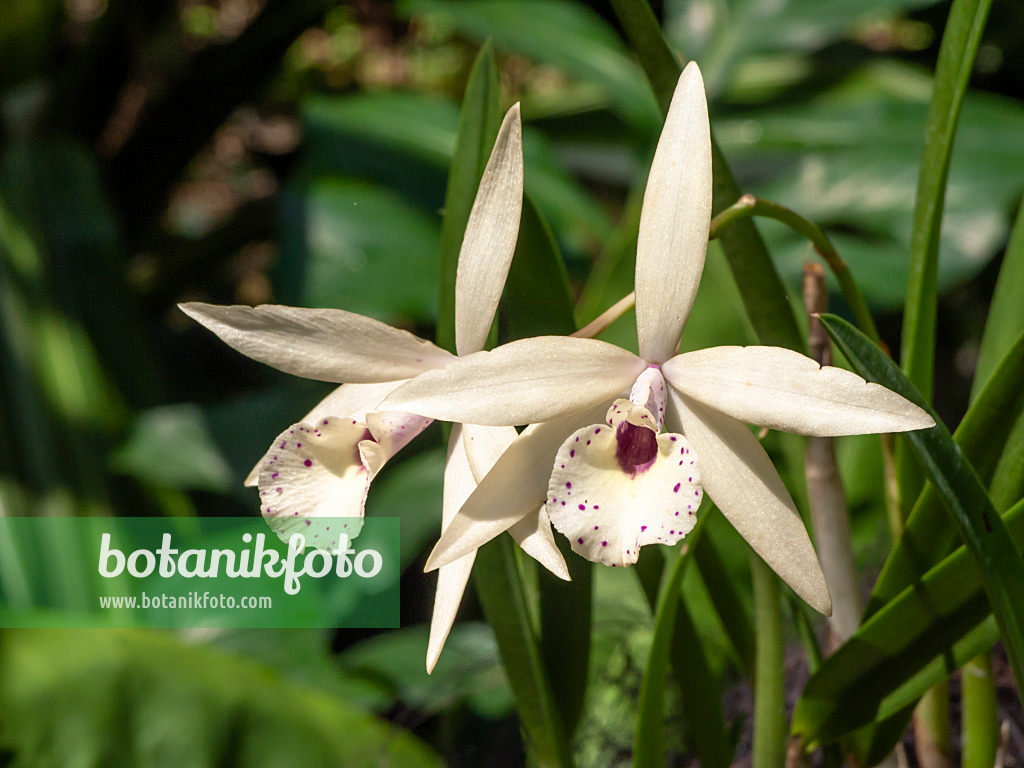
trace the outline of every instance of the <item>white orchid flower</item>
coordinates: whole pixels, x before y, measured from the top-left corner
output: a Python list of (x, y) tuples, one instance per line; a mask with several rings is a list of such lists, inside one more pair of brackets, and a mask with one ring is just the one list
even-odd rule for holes
[[(697, 292), (707, 247), (712, 195), (710, 130), (702, 77), (695, 63), (690, 63), (679, 80), (653, 162), (642, 208), (636, 266), (636, 311), (640, 356), (594, 339), (544, 337), (519, 341), (463, 358), (414, 379), (387, 398), (384, 405), (439, 419), (493, 425), (532, 424), (500, 458), (446, 529), (428, 561), (428, 568), (441, 566), (480, 546), (544, 502), (554, 526), (569, 538), (575, 551), (591, 560), (616, 565), (631, 565), (643, 545), (675, 542), (691, 529), (703, 490), (752, 547), (802, 598), (822, 613), (830, 614), (831, 600), (813, 548), (787, 489), (747, 424), (810, 435), (828, 436), (921, 429), (934, 423), (925, 412), (889, 390), (786, 349), (764, 346), (715, 348), (676, 355), (677, 343)], [(660, 434), (663, 420), (672, 432)]]
[[(193, 303), (180, 305), (182, 310), (241, 353), (293, 375), (342, 384), (300, 421), (281, 433), (247, 480), (247, 485), (259, 484), (262, 512), (273, 529), (284, 536), (316, 517), (362, 516), (370, 482), (386, 461), (431, 423), (431, 418), (396, 410), (378, 410), (379, 401), (419, 374), (441, 368), (456, 357), (431, 343), (370, 318), (335, 309), (304, 309), (279, 306), (243, 307)], [(517, 103), (505, 116), (476, 196), (460, 252), (456, 284), (456, 350), (461, 356), (483, 350), (514, 253), (522, 207), (523, 167), (520, 111)], [(451, 435), (445, 472), (442, 531), (500, 455), (517, 437), (513, 426), (484, 427), (456, 424)], [(455, 618), (475, 556), (474, 548), (440, 569), (427, 654), (427, 670), (432, 671)], [(568, 570), (554, 540), (546, 512), (541, 504), (508, 527), (521, 547), (561, 578), (568, 579)]]

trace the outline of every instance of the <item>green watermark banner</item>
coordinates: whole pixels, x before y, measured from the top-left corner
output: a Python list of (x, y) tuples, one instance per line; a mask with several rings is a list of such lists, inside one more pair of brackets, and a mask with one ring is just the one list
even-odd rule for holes
[(132, 518), (0, 517), (0, 627), (307, 628), (390, 628), (399, 626), (399, 520), (395, 518), (291, 518), (272, 531), (262, 518)]

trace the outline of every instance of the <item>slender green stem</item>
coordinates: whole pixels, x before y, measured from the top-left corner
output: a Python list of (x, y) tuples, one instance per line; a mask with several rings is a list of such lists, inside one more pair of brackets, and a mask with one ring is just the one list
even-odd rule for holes
[(750, 559), (754, 590), (756, 638), (756, 670), (754, 692), (753, 768), (782, 768), (786, 758), (788, 726), (786, 720), (785, 700), (784, 649), (779, 581), (769, 567), (755, 554), (751, 552)]
[(962, 668), (962, 725), (963, 747), (962, 762), (963, 768), (992, 768), (996, 763), (996, 755), (1000, 742), (1000, 730), (997, 695), (994, 683), (991, 654), (985, 653), (971, 660)]
[(712, 219), (708, 239), (717, 239), (722, 229), (737, 221), (756, 216), (774, 219), (786, 225), (809, 240), (816, 251), (833, 272), (861, 330), (875, 342), (881, 344), (879, 334), (864, 297), (848, 268), (829, 238), (819, 227), (790, 209), (771, 201), (744, 194), (731, 206), (722, 211)]

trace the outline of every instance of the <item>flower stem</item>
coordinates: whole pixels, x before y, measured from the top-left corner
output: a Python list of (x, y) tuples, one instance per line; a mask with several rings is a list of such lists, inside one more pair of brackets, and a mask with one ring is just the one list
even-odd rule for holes
[(756, 216), (774, 219), (786, 225), (809, 240), (816, 251), (833, 272), (861, 330), (874, 341), (881, 345), (879, 334), (864, 297), (849, 270), (848, 266), (825, 233), (816, 225), (785, 206), (744, 193), (733, 205), (713, 218), (710, 225), (709, 239), (717, 238), (722, 228), (736, 221)]
[(587, 338), (595, 338), (635, 305), (635, 290), (622, 298), (611, 307), (585, 326), (569, 335), (576, 337)]
[(752, 551), (750, 559), (754, 590), (756, 637), (756, 659), (753, 748), (752, 768), (783, 768), (787, 750), (787, 729), (785, 702), (785, 666), (779, 581), (769, 567)]

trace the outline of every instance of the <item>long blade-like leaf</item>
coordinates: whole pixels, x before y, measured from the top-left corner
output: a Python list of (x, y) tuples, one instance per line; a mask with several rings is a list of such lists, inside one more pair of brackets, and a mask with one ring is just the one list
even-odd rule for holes
[[(859, 630), (825, 662), (806, 684), (794, 714), (793, 729), (809, 742), (828, 742), (865, 725), (887, 719), (916, 701), (926, 690), (998, 640), (998, 630), (989, 609), (979, 573), (967, 548), (962, 546), (865, 622)], [(1024, 502), (1018, 503), (1001, 519), (1017, 550), (1024, 547)]]
[[(1024, 565), (977, 474), (940, 420), (936, 417), (936, 427), (903, 434), (928, 477), (939, 492), (961, 537), (977, 564), (1019, 686), (1024, 687), (1024, 605), (1020, 599), (1024, 592)], [(853, 326), (837, 317), (826, 315), (820, 321), (858, 373), (870, 381), (880, 383), (924, 408), (928, 405), (902, 373), (883, 352)]]

